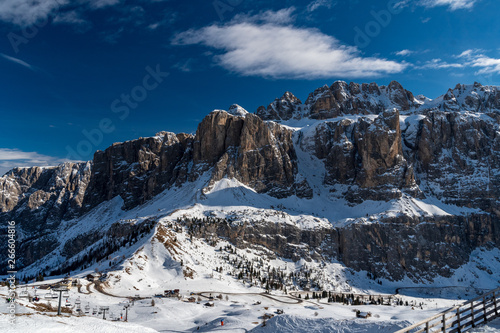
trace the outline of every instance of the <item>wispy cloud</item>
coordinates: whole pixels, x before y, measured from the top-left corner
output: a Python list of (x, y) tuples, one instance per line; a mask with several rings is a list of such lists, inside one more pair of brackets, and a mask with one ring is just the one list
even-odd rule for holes
[(163, 18), (158, 21), (155, 22), (148, 25), (147, 28), (151, 30), (155, 30), (163, 26), (170, 25), (172, 25), (177, 19), (178, 14), (175, 12), (168, 12), (166, 13), (165, 13)]
[(115, 5), (121, 2), (121, 0), (87, 0), (87, 1), (93, 9), (94, 8), (102, 8)]
[(414, 53), (415, 52), (407, 49), (402, 50), (394, 53), (397, 55), (400, 56), (406, 56), (410, 55)]
[[(65, 17), (63, 13), (67, 12), (69, 13), (84, 10), (97, 10), (103, 8), (120, 4), (123, 0), (82, 0), (78, 1), (78, 9), (74, 9), (74, 1), (66, 0), (45, 0), (41, 1), (27, 0), (2, 0), (0, 3), (0, 20), (21, 27), (25, 27), (30, 26), (38, 22), (46, 20), (51, 16)], [(75, 23), (75, 20), (65, 20), (64, 23)], [(70, 18), (72, 14), (65, 18)]]
[(263, 24), (266, 23), (282, 25), (292, 23), (295, 19), (294, 13), (296, 10), (296, 8), (292, 6), (293, 7), (286, 8), (276, 11), (270, 10), (262, 11), (257, 14), (253, 15), (249, 14), (236, 14), (230, 23), (243, 22), (259, 24)]
[(463, 9), (468, 9), (472, 8), (477, 1), (478, 0), (421, 0), (419, 4), (429, 8), (441, 6), (448, 6), (449, 10), (454, 11), (454, 10)]
[(193, 29), (177, 34), (171, 42), (176, 45), (204, 45), (221, 51), (213, 57), (217, 64), (230, 71), (247, 76), (260, 76), (270, 78), (290, 78), (311, 79), (333, 77), (358, 78), (363, 77), (374, 77), (404, 71), (406, 64), (374, 57), (363, 57), (357, 47), (342, 45), (335, 37), (324, 34), (317, 29), (296, 27), (291, 24), (292, 20), (293, 8), (276, 12), (268, 11), (242, 20), (241, 16), (224, 25), (212, 25), (199, 29)]
[(48, 0), (44, 1), (22, 0), (2, 0), (0, 3), (0, 20), (22, 27), (29, 26), (34, 24), (39, 21), (47, 19), (47, 17), (55, 12), (62, 6), (69, 4), (69, 0)]
[[(475, 75), (494, 74), (500, 74), (500, 58), (495, 58), (485, 55), (485, 50), (477, 49), (468, 49), (457, 55), (452, 56), (453, 62), (445, 61), (439, 58), (433, 59), (420, 64), (412, 65), (414, 69), (476, 69)], [(454, 73), (454, 75), (459, 75), (459, 73)]]
[(484, 55), (484, 51), (479, 49), (469, 49), (456, 56), (457, 58), (466, 60), (467, 65), (474, 68), (478, 68), (478, 71), (474, 74), (500, 74), (500, 59), (496, 58), (492, 58), (488, 56)]
[(36, 70), (35, 67), (24, 61), (20, 59), (6, 55), (2, 53), (0, 53), (0, 56), (9, 61), (15, 63), (31, 70), (34, 71)]
[(461, 63), (450, 63), (442, 60), (442, 59), (437, 58), (426, 62), (422, 65), (418, 66), (415, 66), (415, 68), (420, 69), (438, 69), (457, 68), (461, 68), (465, 67), (465, 65)]
[(47, 166), (54, 166), (60, 164), (64, 162), (70, 162), (66, 159), (62, 159), (33, 152), (26, 152), (16, 149), (0, 148), (0, 176), (4, 175), (8, 171), (15, 167)]
[(312, 12), (316, 10), (321, 7), (331, 8), (336, 5), (336, 2), (335, 2), (331, 0), (315, 0), (308, 4), (307, 9), (308, 12)]
[(101, 35), (104, 41), (108, 42), (110, 44), (116, 44), (120, 38), (123, 32), (124, 32), (124, 28), (122, 27), (121, 26), (118, 30), (111, 32), (105, 32), (101, 33)]
[(192, 70), (194, 60), (190, 58), (185, 61), (177, 63), (172, 67), (175, 68), (183, 72), (191, 72)]

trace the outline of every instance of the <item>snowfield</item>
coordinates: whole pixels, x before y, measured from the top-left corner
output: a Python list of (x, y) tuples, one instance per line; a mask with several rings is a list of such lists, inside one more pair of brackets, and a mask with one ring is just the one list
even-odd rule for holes
[[(264, 247), (236, 248), (223, 239), (212, 240), (192, 237), (176, 222), (180, 219), (212, 218), (231, 219), (233, 223), (255, 223), (262, 219), (279, 224), (286, 224), (312, 230), (356, 222), (373, 223), (384, 216), (393, 216), (402, 212), (408, 215), (425, 216), (468, 213), (467, 208), (445, 205), (436, 199), (418, 200), (407, 196), (387, 202), (365, 202), (355, 207), (322, 191), (315, 202), (295, 197), (280, 199), (260, 194), (233, 179), (224, 179), (206, 188), (206, 177), (200, 177), (199, 181), (166, 191), (143, 205), (128, 211), (120, 210), (124, 202), (118, 197), (102, 204), (81, 218), (61, 223), (61, 235), (66, 238), (101, 228), (105, 229), (114, 223), (140, 223), (149, 219), (157, 221), (155, 228), (135, 243), (124, 246), (106, 258), (70, 275), (80, 280), (81, 288), (73, 287), (63, 302), (65, 308), (67, 298), (72, 315), (65, 313), (60, 317), (18, 296), (16, 324), (9, 324), (7, 303), (0, 300), (0, 332), (134, 332), (206, 332), (219, 331), (242, 332), (393, 332), (436, 314), (499, 285), (500, 250), (476, 249), (472, 254), (469, 263), (461, 267), (449, 278), (440, 277), (431, 282), (416, 283), (407, 278), (401, 281), (375, 280), (367, 278), (367, 272), (346, 269), (340, 262), (294, 261), (278, 257)], [(392, 305), (344, 305), (311, 298), (313, 291), (305, 292), (295, 284), (286, 285), (287, 292), (274, 290), (266, 294), (263, 285), (236, 277), (238, 264), (251, 264), (263, 272), (275, 271), (285, 275), (307, 272), (328, 292), (392, 298)], [(18, 295), (36, 293), (44, 307), (57, 308), (57, 299), (45, 298), (49, 292), (41, 286), (59, 281), (63, 276), (56, 276), (47, 281), (32, 283), (18, 290)], [(35, 273), (42, 265), (53, 265), (64, 261), (60, 247), (44, 259), (25, 269), (27, 273)], [(180, 298), (154, 297), (165, 290), (180, 289)], [(83, 278), (95, 272), (100, 276), (104, 275), (102, 283), (94, 284)], [(99, 312), (99, 306), (110, 306), (105, 322)], [(316, 160), (303, 161), (307, 170), (313, 170)], [(356, 310), (372, 314), (369, 318), (356, 318)], [(0, 287), (0, 298), (5, 299), (8, 293), (7, 287)], [(131, 303), (128, 314), (128, 322), (124, 322), (125, 314), (124, 305)], [(496, 326), (490, 326), (476, 332), (494, 332)], [(77, 299), (82, 311), (78, 317), (76, 310)], [(314, 187), (314, 176), (311, 172), (308, 177)], [(213, 301), (213, 306), (208, 306), (209, 298), (217, 296)], [(393, 305), (396, 299), (404, 305)], [(318, 185), (314, 190), (321, 191)]]

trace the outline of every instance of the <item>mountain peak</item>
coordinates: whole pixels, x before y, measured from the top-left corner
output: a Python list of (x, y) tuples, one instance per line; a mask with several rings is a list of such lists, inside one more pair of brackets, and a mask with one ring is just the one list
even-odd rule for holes
[(231, 105), (227, 112), (230, 114), (237, 116), (246, 116), (249, 112), (239, 105), (238, 104), (234, 104), (232, 105)]

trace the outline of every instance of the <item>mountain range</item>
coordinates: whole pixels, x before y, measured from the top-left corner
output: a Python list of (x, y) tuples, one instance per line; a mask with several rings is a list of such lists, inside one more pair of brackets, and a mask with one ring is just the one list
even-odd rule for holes
[[(14, 168), (0, 178), (0, 227), (6, 236), (8, 221), (16, 221), (18, 270), (28, 277), (78, 270), (111, 257), (114, 264), (127, 258), (116, 259), (119, 249), (155, 242), (165, 247), (174, 262), (187, 262), (189, 253), (175, 250), (171, 241), (184, 232), (215, 247), (217, 242), (224, 241), (239, 249), (264, 251), (269, 260), (274, 259), (338, 264), (354, 272), (366, 272), (371, 279), (427, 281), (442, 277), (451, 279), (458, 269), (469, 262), (476, 249), (499, 249), (500, 242), (500, 88), (478, 84), (456, 86), (434, 100), (410, 92), (395, 81), (386, 86), (338, 81), (317, 89), (303, 102), (289, 92), (251, 113), (236, 104), (226, 110), (214, 110), (201, 121), (195, 134), (160, 132), (153, 136), (114, 144), (103, 151), (97, 151), (90, 162), (66, 163), (53, 167)], [(492, 276), (492, 268), (477, 264), (479, 270)], [(1, 241), (0, 253), (7, 254), (7, 241)], [(188, 270), (182, 269), (187, 277), (197, 271), (194, 265)], [(500, 263), (498, 259), (490, 265), (497, 267)]]

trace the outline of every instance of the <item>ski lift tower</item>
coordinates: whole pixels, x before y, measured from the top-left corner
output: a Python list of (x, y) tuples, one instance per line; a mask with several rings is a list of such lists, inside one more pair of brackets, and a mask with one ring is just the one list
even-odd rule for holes
[(103, 320), (106, 320), (105, 315), (106, 311), (109, 310), (109, 306), (100, 306), (100, 309), (103, 313)]
[(75, 303), (76, 305), (76, 310), (79, 316), (81, 313), (81, 304), (80, 297), (79, 295)]
[(52, 289), (53, 290), (57, 292), (59, 292), (58, 310), (58, 311), (57, 315), (61, 315), (61, 308), (62, 292), (66, 292), (70, 290), (65, 286), (61, 286), (63, 287), (60, 287)]
[(128, 320), (128, 308), (130, 307), (130, 303), (126, 303), (124, 306), (124, 308), (126, 311), (125, 318), (125, 322), (129, 321)]

